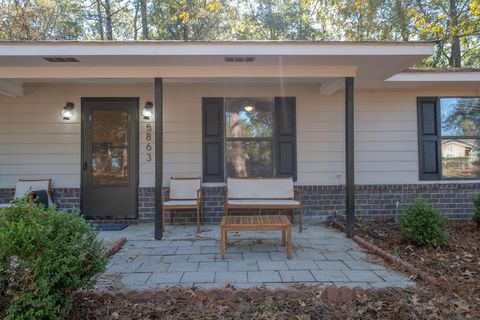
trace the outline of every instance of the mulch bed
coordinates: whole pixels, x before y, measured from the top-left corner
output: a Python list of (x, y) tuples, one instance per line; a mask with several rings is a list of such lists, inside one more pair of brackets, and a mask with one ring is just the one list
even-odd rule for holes
[(375, 221), (359, 221), (357, 227), (359, 236), (366, 240), (412, 264), (421, 270), (435, 277), (435, 283), (428, 283), (418, 280), (418, 286), (417, 295), (418, 303), (427, 304), (432, 308), (447, 310), (464, 318), (480, 318), (480, 228), (471, 221), (453, 222), (448, 223), (448, 231), (450, 235), (449, 245), (441, 248), (417, 247), (407, 242), (400, 236), (398, 228), (391, 220), (377, 220)]
[(381, 221), (369, 222), (359, 221), (359, 235), (375, 244), (379, 247), (408, 261), (420, 269), (436, 277), (437, 281), (430, 283), (419, 280), (417, 287), (408, 289), (354, 290), (347, 302), (332, 303), (324, 289), (301, 286), (292, 291), (259, 289), (239, 290), (232, 288), (212, 290), (192, 290), (180, 289), (139, 292), (133, 291), (125, 293), (81, 293), (76, 296), (73, 313), (73, 319), (477, 319), (480, 313), (480, 228), (469, 222), (450, 224), (451, 241), (449, 246), (439, 249), (415, 247), (405, 242), (400, 236), (398, 230), (391, 221)]

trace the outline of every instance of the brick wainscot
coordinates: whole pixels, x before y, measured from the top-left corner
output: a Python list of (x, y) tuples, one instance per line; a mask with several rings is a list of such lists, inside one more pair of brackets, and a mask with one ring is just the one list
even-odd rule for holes
[[(472, 198), (480, 193), (480, 183), (438, 183), (436, 184), (403, 184), (381, 185), (356, 185), (356, 215), (367, 218), (384, 217), (394, 217), (400, 214), (405, 206), (416, 198), (424, 198), (433, 206), (452, 219), (468, 219), (473, 212)], [(340, 185), (330, 186), (299, 186), (303, 191), (304, 222), (313, 221), (325, 221), (337, 214), (341, 214), (345, 211), (344, 198), (344, 187)], [(204, 210), (205, 224), (218, 224), (223, 214), (224, 194), (224, 187), (216, 186), (212, 187), (208, 186), (204, 188)], [(154, 187), (141, 187), (138, 193), (138, 217), (134, 222), (154, 222)], [(54, 188), (54, 201), (60, 209), (68, 210), (80, 207), (80, 188)], [(186, 224), (195, 222), (194, 212), (177, 212), (174, 216), (174, 223)], [(14, 188), (7, 189), (0, 189), (0, 203), (7, 203), (13, 198)]]

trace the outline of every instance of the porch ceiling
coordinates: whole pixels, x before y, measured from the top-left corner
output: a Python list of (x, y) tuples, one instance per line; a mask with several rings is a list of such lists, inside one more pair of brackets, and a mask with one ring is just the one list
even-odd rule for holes
[[(433, 52), (433, 43), (427, 43), (313, 42), (294, 41), (290, 42), (161, 42), (67, 42), (40, 42), (0, 42), (0, 78), (20, 80), (24, 83), (38, 81), (42, 79), (140, 79), (160, 77), (167, 78), (183, 78), (192, 81), (213, 81), (208, 79), (236, 81), (233, 79), (256, 78), (266, 80), (278, 78), (299, 82), (314, 82), (321, 86), (325, 78), (356, 76), (356, 88), (372, 88), (381, 86), (385, 79), (410, 66)], [(53, 63), (45, 61), (44, 57), (75, 57), (79, 62), (63, 63)], [(226, 57), (253, 57), (255, 61), (241, 63), (224, 61)]]

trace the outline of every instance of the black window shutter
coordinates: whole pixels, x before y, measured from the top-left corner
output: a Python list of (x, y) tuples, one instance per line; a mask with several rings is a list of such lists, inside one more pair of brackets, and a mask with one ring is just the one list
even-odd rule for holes
[(297, 158), (296, 151), (296, 101), (295, 97), (275, 97), (274, 103), (275, 107), (275, 154), (276, 176), (291, 176), (295, 181), (297, 178), (297, 171), (296, 162)]
[(203, 182), (224, 182), (224, 129), (223, 98), (219, 97), (207, 97), (202, 99), (202, 121), (203, 143)]
[(419, 176), (420, 180), (439, 180), (440, 178), (441, 163), (440, 154), (440, 126), (438, 98), (434, 97), (423, 97), (418, 99), (417, 103), (418, 117), (419, 156)]

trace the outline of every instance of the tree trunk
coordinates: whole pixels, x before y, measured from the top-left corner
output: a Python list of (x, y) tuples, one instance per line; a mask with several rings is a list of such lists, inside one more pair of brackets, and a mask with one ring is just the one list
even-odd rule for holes
[(140, 5), (142, 24), (142, 31), (143, 39), (147, 39), (149, 38), (148, 33), (148, 29), (147, 10), (147, 5), (146, 0), (140, 0)]
[(138, 38), (138, 22), (139, 4), (140, 0), (139, 0), (135, 2), (135, 7), (134, 22), (134, 40), (137, 40)]
[(460, 40), (457, 36), (452, 39), (451, 46), (451, 64), (450, 62), (451, 67), (461, 68), (462, 66), (461, 49), (460, 44)]
[[(452, 34), (451, 45), (450, 66), (459, 68), (462, 66), (461, 55), (460, 38), (459, 40), (458, 34)], [(459, 26), (458, 25), (457, 0), (450, 0), (450, 13), (451, 27), (452, 29)]]
[(102, 0), (97, 0), (97, 11), (98, 25), (98, 29), (101, 41), (102, 40), (104, 40), (104, 33), (103, 20), (103, 16), (101, 8), (101, 4), (100, 1)]
[(395, 0), (395, 10), (397, 17), (401, 34), (401, 37), (403, 41), (409, 41), (410, 34), (408, 24), (408, 20), (406, 16), (405, 11), (409, 9), (403, 7), (402, 2), (402, 0)]
[(189, 28), (187, 23), (184, 23), (183, 30), (183, 39), (184, 41), (188, 41), (189, 39)]
[[(240, 141), (233, 141), (232, 144), (233, 145), (232, 152), (232, 164), (234, 168), (236, 177), (248, 177), (248, 172), (247, 168), (246, 163), (248, 159), (248, 154), (244, 147), (244, 143)], [(242, 132), (241, 121), (240, 116), (238, 112), (232, 112), (230, 121), (231, 135), (233, 137), (242, 137)]]
[(105, 0), (105, 10), (107, 30), (107, 39), (109, 40), (113, 40), (112, 21), (112, 16), (110, 4), (110, 0)]

